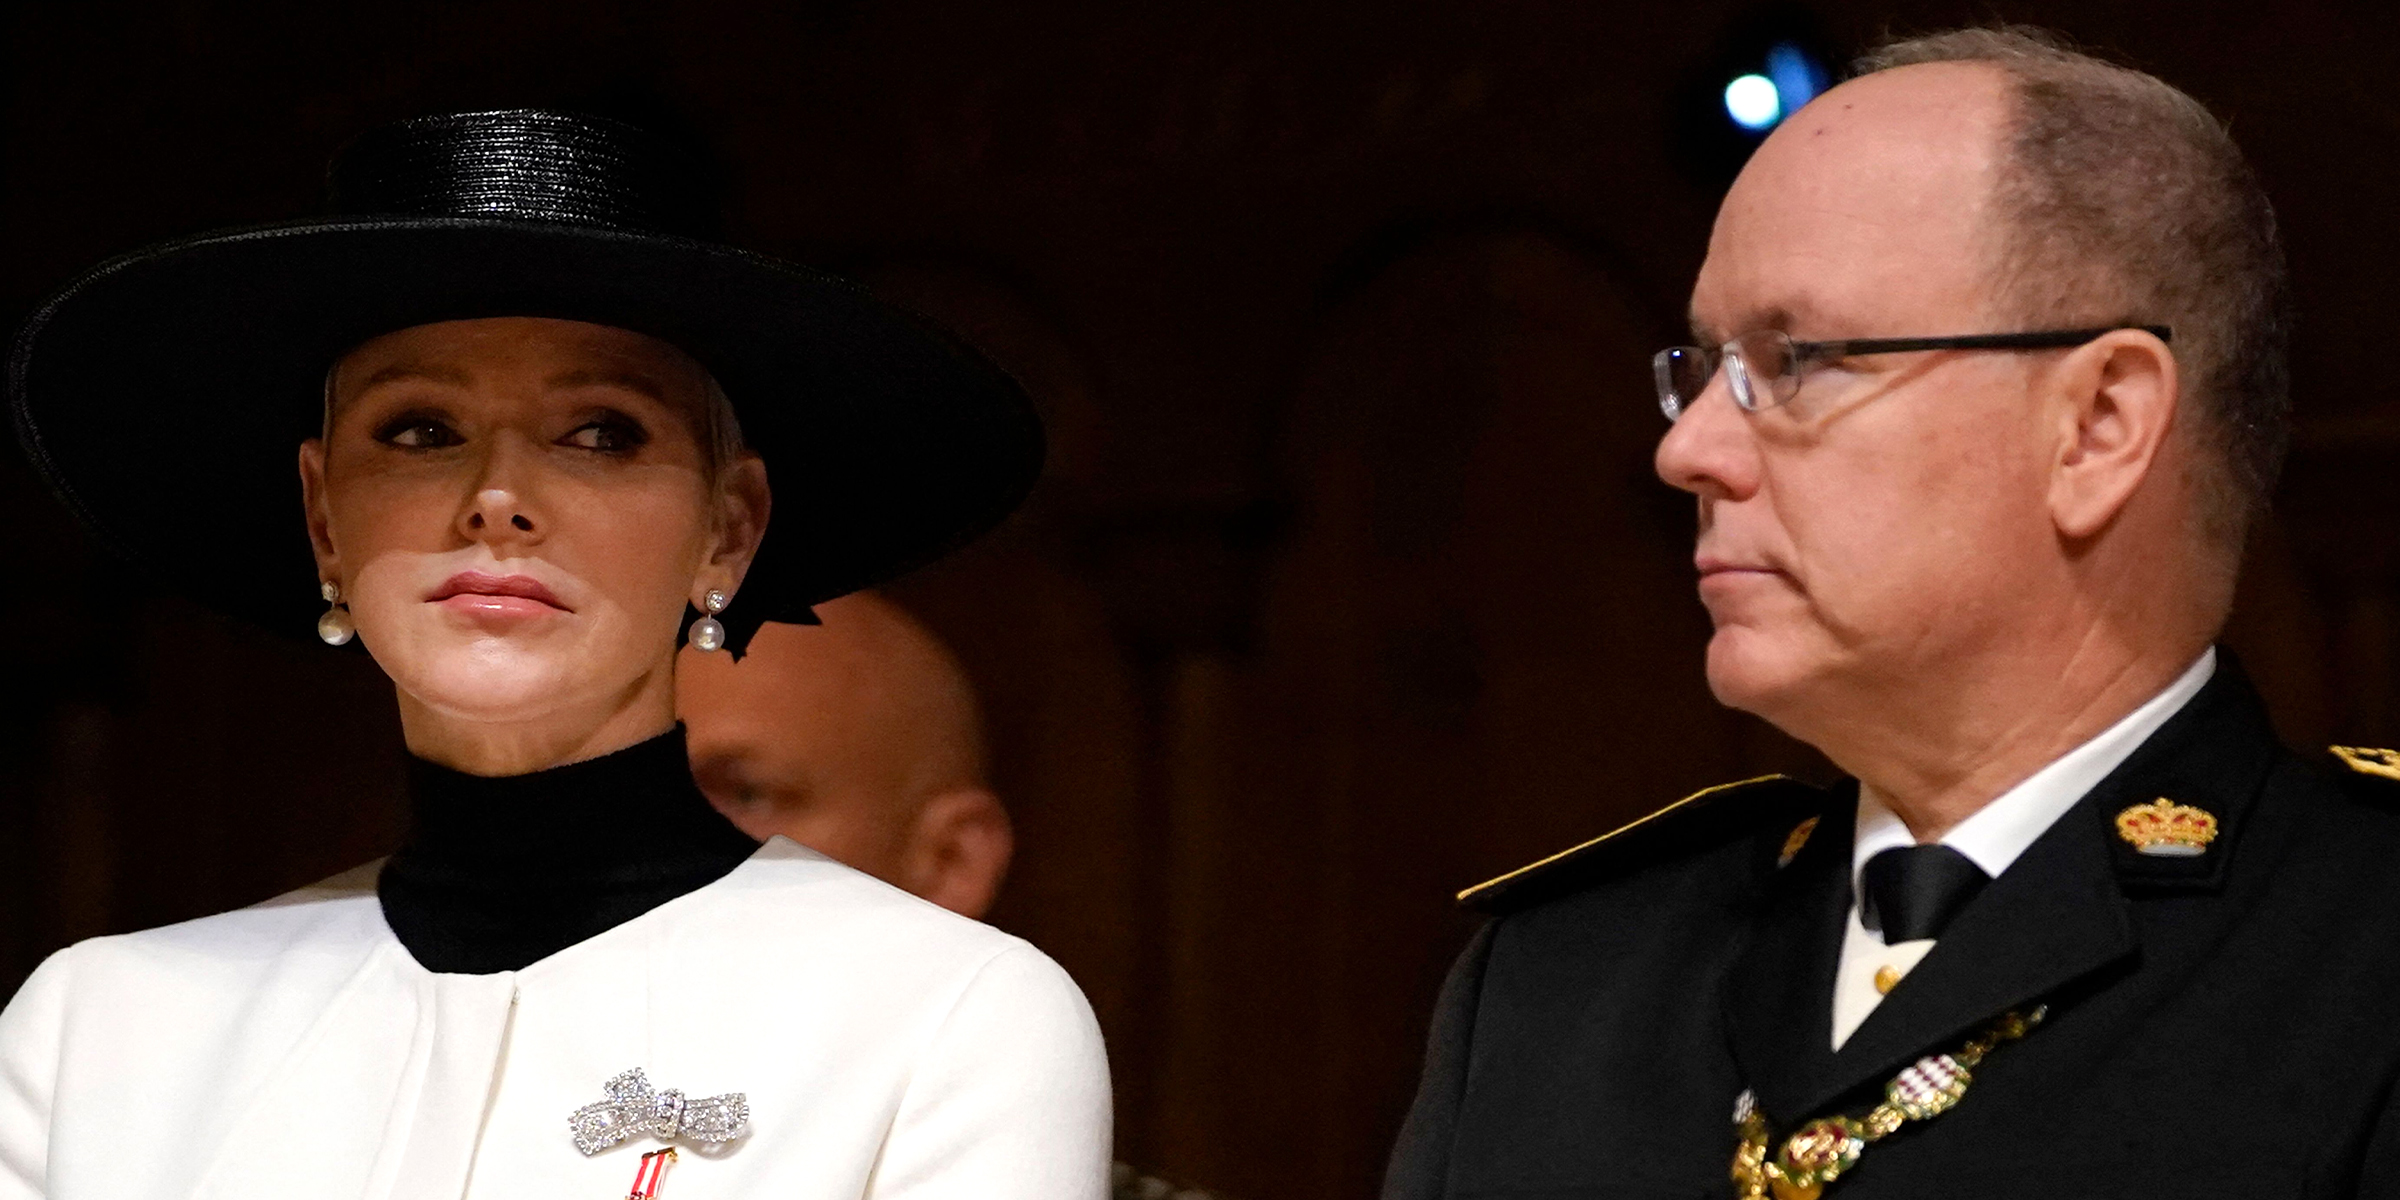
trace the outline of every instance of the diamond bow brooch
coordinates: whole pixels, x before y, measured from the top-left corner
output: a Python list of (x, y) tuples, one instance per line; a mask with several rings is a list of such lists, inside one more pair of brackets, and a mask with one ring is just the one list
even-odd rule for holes
[(746, 1133), (750, 1110), (744, 1092), (689, 1100), (680, 1089), (654, 1090), (642, 1069), (634, 1068), (609, 1079), (604, 1086), (605, 1100), (578, 1108), (568, 1120), (577, 1150), (589, 1157), (630, 1138), (648, 1133), (662, 1140), (682, 1139), (688, 1142), (713, 1145), (737, 1139)]

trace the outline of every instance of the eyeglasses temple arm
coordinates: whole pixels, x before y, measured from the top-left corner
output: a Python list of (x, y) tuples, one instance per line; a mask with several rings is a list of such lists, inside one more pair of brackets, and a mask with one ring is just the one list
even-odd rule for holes
[(2172, 328), (2159, 325), (2113, 326), (2071, 330), (1916, 338), (1855, 339), (1836, 341), (1791, 343), (1795, 354), (1803, 358), (1828, 360), (1857, 355), (1942, 350), (2052, 349), (2079, 346), (2118, 329), (2135, 329), (2152, 334), (2162, 341), (2172, 342)]

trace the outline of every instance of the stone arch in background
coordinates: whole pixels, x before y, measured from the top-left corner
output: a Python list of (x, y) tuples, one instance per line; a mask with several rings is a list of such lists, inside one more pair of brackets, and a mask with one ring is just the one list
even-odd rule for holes
[(1414, 1080), (1432, 990), (1470, 926), (1450, 909), (1450, 891), (1601, 832), (1712, 782), (1812, 761), (1803, 750), (1713, 703), (1700, 673), (1708, 625), (1692, 591), (1690, 504), (1651, 477), (1650, 453), (1664, 425), (1650, 396), (1646, 360), (1670, 322), (1600, 254), (1534, 228), (1508, 226), (1447, 232), (1403, 247), (1328, 304), (1274, 445), (1291, 521), (1266, 566), (1253, 647), (1182, 665), (1166, 742), (1188, 765), (1170, 772), (1168, 901), (1176, 950), (1162, 1076), (1161, 1161), (1237, 1195), (1370, 1195)]
[(996, 786), (1015, 823), (1019, 850), (991, 920), (1042, 947), (1070, 971), (1085, 990), (1111, 1039), (1117, 1074), (1139, 1076), (1145, 1047), (1138, 980), (1145, 950), (1140, 927), (1126, 916), (1141, 909), (1142, 705), (1101, 597), (1071, 570), (1072, 526), (1104, 452), (1106, 423), (1082, 357), (1048, 314), (1019, 287), (980, 267), (943, 259), (914, 258), (865, 265), (850, 272), (881, 296), (923, 314), (969, 340), (1025, 384), (1043, 418), (1050, 442), (1043, 476), (1027, 503), (1001, 527), (961, 552), (893, 584), (887, 591), (950, 643), (970, 672), (983, 701)]

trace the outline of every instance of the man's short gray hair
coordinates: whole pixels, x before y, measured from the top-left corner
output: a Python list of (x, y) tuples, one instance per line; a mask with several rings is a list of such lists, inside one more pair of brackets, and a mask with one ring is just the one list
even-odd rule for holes
[(2010, 317), (2043, 327), (2115, 324), (2169, 324), (2204, 453), (2202, 495), (2204, 530), (2237, 556), (2247, 526), (2266, 507), (2288, 445), (2291, 422), (2287, 353), (2290, 314), (2286, 266), (2271, 205), (2225, 126), (2194, 98), (2153, 76), (2094, 57), (2041, 30), (2011, 26), (1965, 29), (1888, 42), (1857, 60), (1859, 75), (1923, 63), (1987, 63), (2010, 78), (2014, 110), (2000, 203), (2013, 222), (2004, 249), (2001, 286)]

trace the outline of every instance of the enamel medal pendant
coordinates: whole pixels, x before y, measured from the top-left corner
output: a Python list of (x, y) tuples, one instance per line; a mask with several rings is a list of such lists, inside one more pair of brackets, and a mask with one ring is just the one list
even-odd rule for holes
[(1730, 1172), (1737, 1200), (1821, 1200), (1828, 1187), (1859, 1163), (1865, 1151), (1911, 1121), (1930, 1121), (1960, 1104), (1972, 1080), (1971, 1071), (1999, 1046), (2023, 1037), (2046, 1018), (2047, 1005), (2005, 1014), (1953, 1053), (1928, 1055), (1900, 1072), (1885, 1086), (1885, 1100), (1861, 1117), (1833, 1115), (1805, 1122), (1787, 1136), (1778, 1151), (1766, 1115), (1759, 1109), (1754, 1093), (1745, 1089), (1737, 1098), (1733, 1116), (1737, 1141)]

